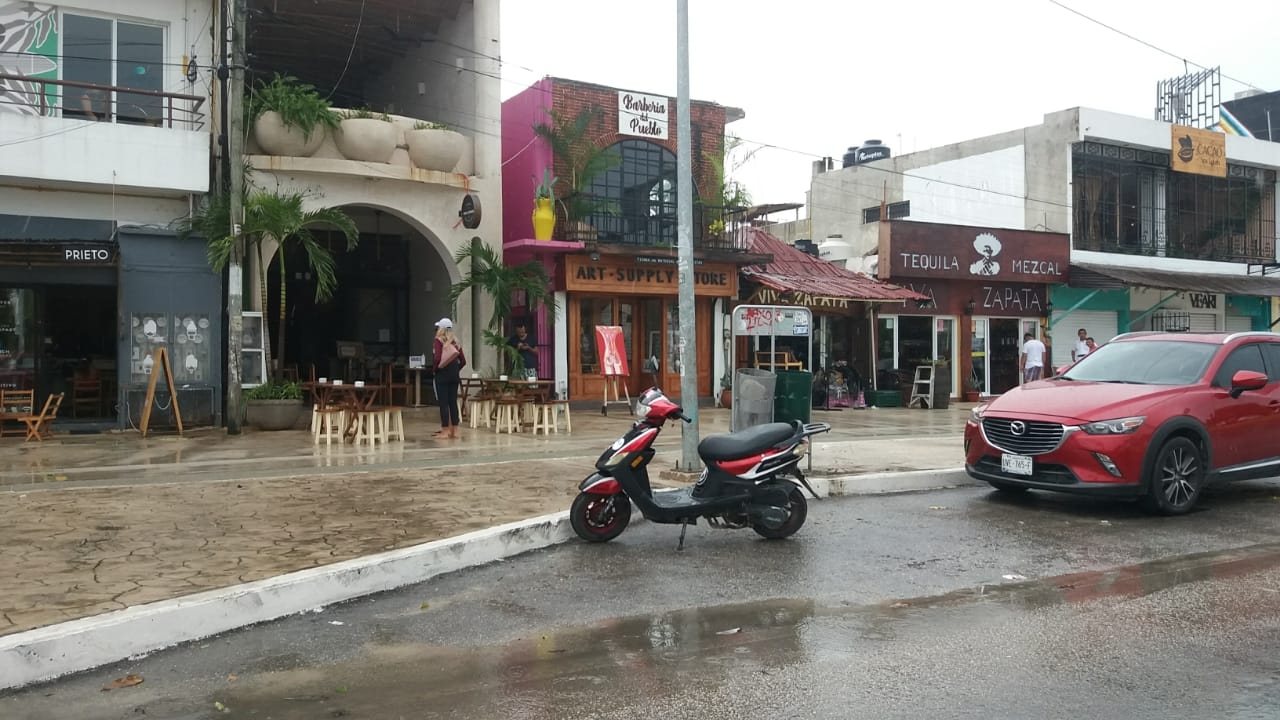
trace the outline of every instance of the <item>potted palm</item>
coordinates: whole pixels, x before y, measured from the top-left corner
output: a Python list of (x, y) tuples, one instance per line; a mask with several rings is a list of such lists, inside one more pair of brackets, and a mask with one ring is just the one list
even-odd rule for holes
[(288, 382), (271, 381), (252, 388), (245, 392), (245, 423), (264, 431), (275, 431), (292, 429), (297, 425), (306, 406), (302, 401), (304, 396), (302, 388), (298, 382)]
[(462, 294), (469, 291), (486, 293), (492, 301), (493, 310), (483, 334), (484, 344), (494, 349), (514, 376), (520, 376), (524, 368), (520, 355), (508, 342), (503, 330), (503, 321), (513, 315), (512, 295), (523, 293), (526, 298), (526, 310), (531, 313), (543, 305), (549, 307), (553, 315), (558, 314), (558, 307), (550, 278), (542, 264), (534, 260), (514, 265), (505, 264), (500, 253), (478, 239), (463, 246), (456, 252), (454, 259), (459, 266), (466, 264), (467, 272), (461, 280), (450, 287), (449, 296), (450, 307), (454, 307)]
[(721, 389), (720, 396), (720, 403), (724, 408), (732, 408), (732, 376), (731, 372), (727, 371), (720, 380), (720, 385)]
[(300, 83), (292, 76), (283, 76), (277, 73), (270, 81), (262, 82), (254, 89), (248, 106), (255, 139), (262, 151), (270, 155), (304, 157), (314, 154), (322, 143), (327, 130), (336, 129), (339, 124), (338, 116), (312, 86)]
[(593, 196), (591, 192), (592, 183), (596, 176), (620, 163), (622, 158), (609, 148), (598, 146), (590, 134), (599, 132), (598, 127), (604, 115), (602, 108), (592, 105), (571, 118), (554, 110), (548, 110), (551, 122), (538, 124), (533, 127), (535, 133), (550, 145), (555, 157), (570, 170), (566, 180), (567, 190), (559, 198), (565, 217), (564, 237), (569, 241), (588, 242), (595, 241), (599, 235), (591, 222), (595, 216), (612, 214), (616, 211), (611, 201)]
[(409, 156), (414, 166), (423, 169), (451, 173), (461, 158), (466, 146), (464, 137), (444, 124), (432, 122), (419, 121), (414, 124), (412, 129), (405, 131), (405, 138)]
[(334, 134), (335, 144), (346, 159), (369, 162), (388, 163), (396, 149), (397, 141), (397, 130), (389, 115), (382, 113), (376, 113), (366, 107), (341, 112), (338, 130)]
[(545, 168), (542, 182), (535, 186), (535, 207), (532, 218), (535, 239), (548, 241), (552, 239), (554, 232), (556, 219), (552, 204), (554, 200), (554, 187), (559, 178), (552, 177), (550, 168)]

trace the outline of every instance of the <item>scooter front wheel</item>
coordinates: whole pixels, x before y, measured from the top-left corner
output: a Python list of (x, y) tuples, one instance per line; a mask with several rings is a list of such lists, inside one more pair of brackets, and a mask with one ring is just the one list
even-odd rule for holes
[(571, 527), (580, 538), (589, 542), (604, 542), (614, 539), (624, 531), (629, 523), (631, 512), (631, 502), (624, 493), (605, 495), (586, 493), (580, 493), (573, 501), (570, 512)]
[(770, 539), (780, 539), (788, 537), (798, 531), (803, 525), (807, 517), (807, 501), (804, 495), (798, 487), (792, 486), (788, 494), (789, 512), (787, 520), (779, 526), (771, 527), (758, 520), (753, 521), (752, 528), (760, 536)]

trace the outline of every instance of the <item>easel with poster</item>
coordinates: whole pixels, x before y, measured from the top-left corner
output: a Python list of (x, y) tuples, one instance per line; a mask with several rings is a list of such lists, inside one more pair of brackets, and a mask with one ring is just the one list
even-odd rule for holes
[[(622, 326), (596, 326), (595, 331), (599, 366), (605, 381), (602, 402), (602, 415), (607, 415), (609, 404), (624, 404), (629, 410), (631, 403), (626, 381), (629, 377), (624, 333)], [(621, 395), (618, 389), (621, 385)]]
[(170, 396), (170, 402), (179, 437), (183, 435), (183, 425), (173, 378), (173, 371), (165, 347), (159, 347), (154, 351), (153, 364), (139, 425), (142, 437), (146, 437), (148, 432), (152, 409), (154, 405), (159, 374), (163, 371)]

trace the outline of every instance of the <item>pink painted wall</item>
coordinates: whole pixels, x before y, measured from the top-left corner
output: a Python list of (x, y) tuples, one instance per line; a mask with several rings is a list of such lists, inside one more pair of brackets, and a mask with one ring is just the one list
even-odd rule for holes
[(533, 235), (532, 222), (534, 188), (541, 182), (544, 168), (552, 167), (553, 154), (546, 141), (537, 137), (532, 128), (536, 124), (548, 121), (547, 110), (552, 107), (553, 93), (553, 80), (549, 77), (542, 80), (502, 103), (502, 153), (503, 171), (502, 178), (504, 244), (521, 239), (531, 239)]

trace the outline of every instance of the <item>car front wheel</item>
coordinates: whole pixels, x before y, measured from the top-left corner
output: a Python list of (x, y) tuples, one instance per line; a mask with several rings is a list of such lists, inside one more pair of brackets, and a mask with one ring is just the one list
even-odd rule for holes
[(1144, 502), (1149, 511), (1165, 515), (1179, 515), (1189, 512), (1198, 501), (1204, 483), (1205, 471), (1202, 454), (1196, 443), (1185, 437), (1173, 437), (1161, 447), (1152, 467)]

